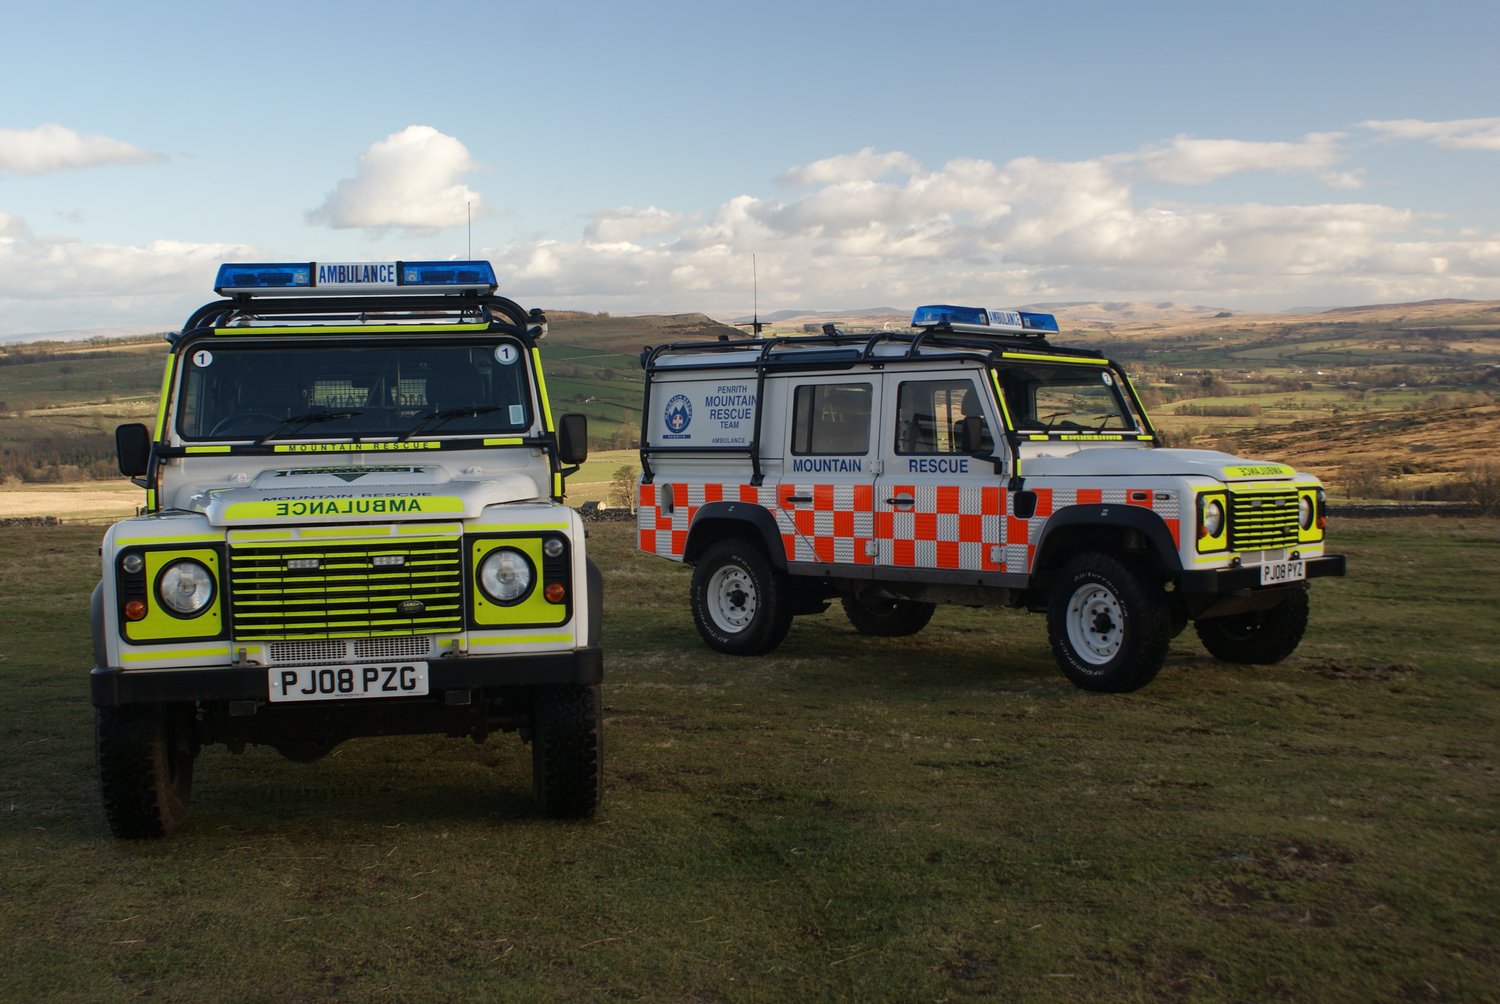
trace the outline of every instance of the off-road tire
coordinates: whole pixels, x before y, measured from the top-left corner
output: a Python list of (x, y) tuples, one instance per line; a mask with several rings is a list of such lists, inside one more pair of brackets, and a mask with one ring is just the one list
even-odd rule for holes
[(533, 696), (530, 725), (533, 772), (533, 793), (537, 806), (546, 818), (575, 819), (593, 816), (600, 802), (602, 791), (602, 709), (598, 685), (559, 685), (536, 688)]
[(696, 626), (705, 643), (715, 651), (735, 655), (757, 655), (771, 651), (780, 644), (789, 630), (793, 614), (792, 596), (783, 573), (774, 568), (764, 550), (758, 543), (743, 537), (731, 537), (711, 545), (696, 564), (691, 585), (691, 607)]
[(1229, 663), (1263, 665), (1278, 663), (1290, 656), (1300, 644), (1309, 620), (1309, 593), (1305, 586), (1290, 591), (1286, 599), (1276, 606), (1263, 610), (1194, 622), (1195, 631), (1205, 647), (1215, 658)]
[(1059, 667), (1075, 685), (1087, 691), (1130, 692), (1144, 686), (1156, 676), (1164, 662), (1171, 636), (1171, 622), (1165, 591), (1137, 564), (1108, 554), (1091, 552), (1076, 556), (1068, 562), (1053, 585), (1047, 615), (1049, 639)]
[(192, 732), (192, 705), (129, 705), (95, 708), (96, 761), (105, 816), (115, 837), (130, 839), (160, 838), (176, 830), (188, 816), (196, 745)]
[(929, 623), (936, 609), (936, 603), (875, 597), (868, 600), (853, 596), (845, 596), (842, 600), (843, 609), (852, 625), (862, 634), (884, 637), (901, 637), (917, 634)]

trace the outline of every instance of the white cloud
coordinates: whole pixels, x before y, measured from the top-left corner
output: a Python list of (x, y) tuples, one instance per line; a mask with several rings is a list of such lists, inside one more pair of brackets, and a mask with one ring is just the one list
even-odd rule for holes
[(341, 180), (322, 205), (306, 214), (308, 221), (338, 229), (399, 230), (415, 235), (430, 234), (447, 227), (465, 225), (471, 213), (477, 217), (486, 209), (479, 195), (460, 182), (461, 175), (477, 169), (464, 143), (427, 125), (412, 125), (371, 145), (358, 158), (355, 176)]
[[(1022, 158), (1003, 163), (961, 158), (930, 170), (905, 153), (859, 153), (815, 162), (837, 168), (795, 169), (782, 177), (824, 178), (791, 200), (740, 194), (699, 217), (661, 209), (600, 212), (581, 239), (491, 249), (507, 289), (531, 302), (632, 311), (703, 309), (723, 313), (749, 312), (751, 255), (757, 256), (762, 308), (897, 305), (961, 297), (998, 306), (1047, 299), (1141, 298), (1182, 300), (1240, 308), (1414, 297), (1500, 297), (1500, 256), (1494, 235), (1468, 234), (1439, 217), (1372, 203), (1263, 204), (1143, 201), (1131, 184), (1141, 176), (1141, 154), (1116, 154), (1071, 163)], [(1157, 149), (1154, 171), (1185, 183), (1245, 170), (1303, 171), (1335, 184), (1358, 182), (1360, 169), (1333, 171), (1342, 156), (1338, 134), (1326, 133), (1289, 144), (1178, 140)], [(618, 230), (600, 224), (620, 219)]]
[[(1141, 169), (1149, 177), (1176, 184), (1193, 185), (1206, 183), (1230, 174), (1251, 171), (1324, 174), (1344, 157), (1339, 143), (1345, 136), (1341, 133), (1314, 133), (1307, 136), (1300, 142), (1262, 142), (1227, 139), (1195, 139), (1181, 134), (1164, 146), (1149, 148), (1139, 155)], [(1337, 176), (1343, 188), (1358, 179), (1345, 175)]]
[(166, 160), (164, 156), (144, 150), (126, 142), (95, 134), (82, 134), (58, 124), (45, 124), (29, 130), (0, 129), (0, 171), (31, 175), (116, 164), (133, 164)]
[(256, 250), (240, 244), (199, 244), (161, 239), (142, 245), (94, 244), (36, 234), (21, 218), (0, 211), (0, 335), (107, 327), (136, 323), (145, 330), (159, 330), (180, 324), (192, 307), (212, 299), (211, 286), (218, 265), (226, 260), (255, 260)]
[(584, 231), (588, 239), (602, 242), (629, 241), (670, 232), (676, 229), (682, 221), (681, 215), (650, 206), (643, 210), (637, 210), (631, 207), (596, 211), (591, 214), (593, 221)]
[(907, 154), (897, 151), (878, 153), (870, 146), (852, 154), (845, 154), (819, 160), (805, 166), (793, 166), (776, 179), (777, 183), (790, 187), (802, 187), (831, 184), (852, 180), (876, 178), (890, 174), (910, 173), (918, 169), (917, 161)]
[(1450, 149), (1500, 151), (1500, 117), (1491, 117), (1431, 122), (1411, 119), (1393, 120), (1367, 120), (1360, 125), (1393, 139), (1422, 140)]

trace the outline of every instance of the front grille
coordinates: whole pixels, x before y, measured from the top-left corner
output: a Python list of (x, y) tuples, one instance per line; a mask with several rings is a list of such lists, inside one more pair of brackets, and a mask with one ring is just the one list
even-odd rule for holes
[(1230, 496), (1229, 546), (1232, 551), (1246, 551), (1282, 548), (1295, 545), (1298, 540), (1298, 492), (1294, 489), (1246, 492), (1233, 492)]
[(427, 636), (410, 635), (351, 639), (318, 639), (273, 642), (268, 645), (270, 661), (273, 665), (343, 664), (404, 659), (426, 659), (432, 656), (432, 640)]
[(434, 540), (233, 547), (229, 557), (229, 584), (234, 638), (247, 641), (266, 641), (424, 635), (461, 630), (463, 624), (461, 547), (458, 539)]

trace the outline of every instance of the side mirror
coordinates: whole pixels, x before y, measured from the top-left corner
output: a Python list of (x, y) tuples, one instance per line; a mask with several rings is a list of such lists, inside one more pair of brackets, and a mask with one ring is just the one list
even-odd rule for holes
[(117, 426), (115, 433), (118, 464), (120, 473), (128, 477), (144, 476), (148, 471), (152, 442), (151, 432), (145, 425), (136, 423)]
[(568, 413), (561, 416), (558, 431), (558, 456), (561, 463), (575, 465), (583, 463), (587, 458), (588, 453), (587, 430), (587, 417), (579, 413)]
[(983, 417), (973, 416), (966, 416), (962, 421), (960, 429), (961, 447), (962, 452), (970, 455), (988, 452), (983, 442), (984, 422)]

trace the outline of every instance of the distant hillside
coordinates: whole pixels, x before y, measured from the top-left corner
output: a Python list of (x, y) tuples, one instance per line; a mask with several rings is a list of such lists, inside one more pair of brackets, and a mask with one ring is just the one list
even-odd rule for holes
[[(1121, 361), (1133, 375), (1154, 420), (1174, 444), (1213, 448), (1292, 463), (1325, 477), (1339, 494), (1361, 493), (1361, 497), (1441, 497), (1452, 494), (1477, 464), (1491, 463), (1500, 434), (1500, 302), (1448, 300), (1342, 308), (1308, 314), (1244, 314), (1176, 304), (1074, 303), (1031, 304), (1058, 313), (1064, 333), (1056, 342), (1093, 348)], [(0, 480), (46, 481), (113, 475), (113, 428), (118, 422), (148, 420), (153, 413), (166, 346), (157, 337), (141, 342), (0, 345)], [(568, 311), (549, 311), (550, 332), (542, 347), (554, 410), (587, 414), (594, 449), (626, 449), (633, 445), (639, 428), (641, 349), (667, 342), (747, 336), (746, 331), (698, 313), (623, 317)], [(769, 334), (800, 334), (803, 325), (834, 321), (847, 328), (904, 327), (910, 315), (893, 307), (779, 315)]]

